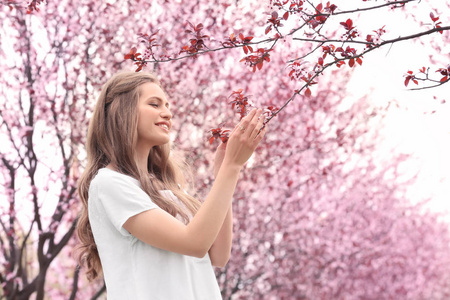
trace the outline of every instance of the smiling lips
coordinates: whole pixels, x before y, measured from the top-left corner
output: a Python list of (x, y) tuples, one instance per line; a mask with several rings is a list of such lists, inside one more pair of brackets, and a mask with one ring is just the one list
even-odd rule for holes
[(162, 123), (157, 123), (156, 125), (166, 130), (167, 131), (169, 131), (169, 124), (165, 122), (160, 122)]

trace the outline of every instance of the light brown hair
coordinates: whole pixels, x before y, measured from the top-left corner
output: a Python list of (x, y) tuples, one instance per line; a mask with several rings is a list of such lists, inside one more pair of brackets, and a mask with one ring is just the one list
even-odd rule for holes
[[(102, 269), (99, 256), (89, 221), (88, 210), (88, 194), (90, 183), (97, 173), (99, 169), (111, 164), (116, 167), (119, 172), (137, 179), (140, 183), (143, 190), (149, 195), (151, 200), (174, 217), (178, 215), (187, 223), (190, 215), (194, 215), (200, 206), (200, 202), (184, 192), (182, 188), (185, 182), (181, 167), (170, 154), (170, 144), (153, 147), (149, 154), (147, 170), (140, 170), (136, 163), (136, 155), (134, 147), (137, 140), (138, 106), (141, 85), (148, 82), (160, 85), (159, 81), (154, 74), (143, 72), (119, 72), (110, 79), (103, 87), (94, 110), (89, 126), (86, 145), (87, 157), (87, 166), (79, 181), (78, 192), (83, 205), (77, 226), (77, 234), (80, 241), (78, 258), (81, 265), (87, 268), (86, 272), (88, 279), (93, 280), (98, 276)], [(181, 205), (163, 197), (160, 192), (162, 190), (171, 190), (180, 201)]]

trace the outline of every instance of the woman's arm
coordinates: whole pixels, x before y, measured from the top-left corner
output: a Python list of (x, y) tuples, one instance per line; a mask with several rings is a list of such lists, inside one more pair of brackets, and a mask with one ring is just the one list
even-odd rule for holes
[[(230, 205), (224, 222), (215, 241), (214, 242), (208, 253), (210, 257), (212, 265), (218, 267), (224, 267), (227, 263), (229, 259), (231, 254), (231, 250), (233, 233), (233, 226), (232, 205)], [(214, 165), (214, 177), (216, 178), (222, 164), (225, 155), (226, 147), (226, 143), (221, 143), (217, 149), (215, 154)]]
[[(249, 115), (245, 117), (233, 131), (228, 140), (224, 159), (211, 190), (203, 204), (187, 226), (183, 224), (162, 209), (153, 209), (139, 214), (128, 219), (123, 226), (128, 231), (134, 236), (146, 243), (165, 250), (198, 257), (203, 257), (211, 248), (225, 222), (241, 168), (251, 155), (265, 134), (265, 128), (258, 134), (264, 119), (261, 115), (261, 110), (253, 110)], [(238, 126), (242, 126), (246, 130), (241, 130)]]
[(223, 224), (216, 239), (213, 244), (208, 253), (210, 257), (212, 265), (221, 268), (225, 266), (228, 262), (231, 254), (231, 250), (233, 233), (233, 222), (232, 209), (230, 204), (230, 208), (229, 208)]

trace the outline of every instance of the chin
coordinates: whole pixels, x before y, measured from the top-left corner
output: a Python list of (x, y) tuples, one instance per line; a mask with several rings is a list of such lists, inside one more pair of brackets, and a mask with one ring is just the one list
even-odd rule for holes
[(170, 143), (170, 139), (166, 140), (168, 141), (162, 141), (158, 143), (157, 142), (155, 146), (161, 146), (168, 145)]

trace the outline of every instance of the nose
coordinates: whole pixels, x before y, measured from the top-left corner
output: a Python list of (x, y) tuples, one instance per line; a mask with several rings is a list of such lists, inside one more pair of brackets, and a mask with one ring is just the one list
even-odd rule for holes
[(172, 118), (172, 114), (169, 108), (166, 107), (161, 113), (162, 114), (160, 114), (162, 118), (169, 120), (173, 119)]

